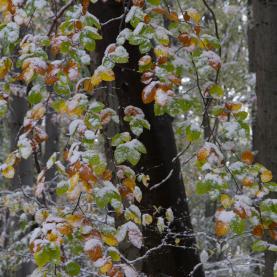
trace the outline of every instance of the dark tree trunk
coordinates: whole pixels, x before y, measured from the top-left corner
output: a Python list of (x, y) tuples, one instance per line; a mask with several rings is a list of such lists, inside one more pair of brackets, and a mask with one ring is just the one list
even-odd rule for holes
[[(48, 139), (45, 144), (44, 158), (44, 162), (45, 164), (54, 152), (58, 152), (59, 150), (59, 125), (56, 118), (56, 115), (52, 109), (51, 108), (46, 116), (45, 129), (45, 130), (48, 136)], [(47, 182), (53, 179), (55, 174), (55, 168), (53, 167), (47, 172), (46, 178)]]
[[(17, 145), (20, 129), (22, 127), (24, 118), (26, 113), (28, 109), (28, 104), (27, 100), (23, 97), (17, 95), (13, 95), (12, 100), (10, 106), (11, 111), (9, 116), (10, 142), (10, 147), (13, 152), (17, 147)], [(33, 160), (31, 156), (30, 158), (26, 160), (22, 159), (17, 168), (15, 177), (12, 182), (14, 187), (18, 187), (21, 185), (27, 186), (27, 185), (31, 187), (33, 184)]]
[[(10, 105), (10, 111), (8, 125), (9, 123), (10, 137), (10, 148), (13, 152), (17, 147), (18, 138), (20, 134), (26, 112), (28, 111), (28, 103), (25, 97), (20, 95), (18, 95), (22, 92), (13, 95)], [(22, 159), (16, 169), (16, 173), (14, 178), (12, 181), (12, 185), (13, 189), (17, 189), (22, 186), (26, 186), (33, 187), (33, 169), (34, 165), (32, 156), (26, 160)], [(3, 276), (9, 277), (14, 276), (18, 277), (22, 277), (26, 276), (32, 272), (35, 266), (30, 262), (25, 262), (20, 265), (18, 270), (14, 273), (6, 272)], [(7, 231), (11, 231), (13, 227), (9, 226)], [(17, 221), (13, 218), (10, 218), (9, 221)], [(15, 227), (18, 222), (13, 222)]]
[[(156, 117), (153, 112), (153, 105), (144, 105), (141, 100), (141, 92), (143, 88), (140, 82), (140, 75), (137, 71), (137, 65), (140, 54), (137, 48), (125, 45), (130, 55), (130, 63), (121, 67), (116, 67), (116, 80), (115, 84), (117, 97), (119, 102), (119, 112), (122, 118), (123, 108), (129, 105), (133, 105), (141, 108), (144, 112), (151, 125), (151, 131), (145, 131), (140, 140), (144, 143), (148, 152), (142, 159), (137, 168), (138, 172), (143, 172), (147, 171), (151, 178), (150, 187), (166, 179), (162, 184), (152, 191), (148, 189), (143, 189), (143, 202), (141, 206), (141, 211), (151, 213), (154, 211), (154, 206), (165, 208), (172, 207), (175, 217), (171, 227), (171, 231), (177, 236), (172, 235), (167, 239), (167, 243), (173, 246), (163, 246), (156, 251), (152, 251), (143, 262), (140, 267), (147, 276), (168, 276), (181, 277), (188, 276), (192, 272), (194, 273), (189, 276), (200, 277), (204, 276), (197, 252), (195, 248), (195, 239), (193, 236), (189, 213), (184, 186), (181, 173), (179, 161), (174, 159), (177, 154), (173, 129), (172, 128), (172, 119), (168, 116), (162, 116)], [(119, 4), (114, 1), (108, 1), (105, 3), (101, 2), (92, 6), (92, 12), (99, 18), (101, 22), (105, 22), (112, 18), (119, 17), (124, 11), (122, 4)], [(104, 26), (102, 30), (104, 40), (98, 43), (97, 54), (102, 56), (104, 50), (109, 43), (114, 43), (120, 27), (124, 27), (124, 21), (118, 20)], [(161, 244), (163, 236), (154, 231), (153, 226), (144, 230), (145, 244), (144, 252), (149, 249)], [(175, 247), (175, 238), (180, 238), (182, 247)], [(126, 130), (126, 126), (121, 126), (121, 130)]]
[[(258, 151), (257, 160), (272, 171), (275, 181), (277, 180), (277, 128), (276, 124), (277, 120), (277, 27), (277, 0), (253, 0), (254, 21), (255, 33), (255, 60), (256, 84), (257, 106), (257, 113), (254, 131), (254, 149)], [(265, 268), (264, 277), (273, 277), (273, 266), (277, 259), (276, 252), (270, 251), (265, 252)], [(269, 196), (276, 199), (276, 193)]]

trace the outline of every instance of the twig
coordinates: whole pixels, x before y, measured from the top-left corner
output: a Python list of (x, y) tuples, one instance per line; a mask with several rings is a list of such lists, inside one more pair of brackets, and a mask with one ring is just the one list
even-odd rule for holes
[(76, 1), (74, 0), (70, 0), (72, 1), (69, 1), (66, 5), (61, 8), (54, 19), (49, 31), (47, 35), (50, 36), (54, 29), (59, 19), (70, 6), (74, 4), (73, 3)]
[(125, 17), (125, 13), (123, 13), (123, 14), (117, 17), (109, 19), (108, 21), (101, 23), (101, 25), (102, 27), (107, 25), (112, 22), (115, 21), (122, 19)]
[(77, 209), (79, 206), (82, 194), (82, 192), (80, 192), (77, 202), (72, 212), (73, 215), (74, 213)]

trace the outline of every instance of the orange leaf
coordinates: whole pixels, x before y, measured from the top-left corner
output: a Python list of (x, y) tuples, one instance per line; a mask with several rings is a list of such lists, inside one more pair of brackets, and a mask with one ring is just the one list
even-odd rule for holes
[(260, 223), (259, 225), (255, 226), (253, 230), (252, 229), (252, 234), (256, 236), (261, 238), (262, 237), (264, 233), (264, 229), (262, 225)]
[(254, 156), (252, 152), (248, 150), (246, 151), (244, 151), (241, 156), (241, 160), (245, 163), (249, 165), (251, 165), (254, 161)]
[(156, 90), (157, 90), (156, 86), (156, 82), (151, 82), (150, 84), (143, 89), (142, 94), (142, 100), (144, 104), (148, 104), (154, 101), (155, 99)]
[(215, 226), (215, 234), (219, 237), (225, 236), (229, 233), (229, 229), (230, 229), (228, 224), (224, 222), (220, 221), (216, 221)]
[(204, 147), (203, 147), (198, 151), (197, 156), (198, 161), (206, 161), (210, 153), (210, 150)]

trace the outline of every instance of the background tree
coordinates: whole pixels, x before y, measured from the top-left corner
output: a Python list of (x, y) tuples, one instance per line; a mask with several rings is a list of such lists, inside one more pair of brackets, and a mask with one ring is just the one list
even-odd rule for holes
[[(256, 75), (256, 118), (254, 118), (253, 139), (253, 146), (257, 153), (257, 161), (263, 164), (272, 170), (273, 176), (277, 177), (277, 164), (276, 155), (277, 146), (275, 138), (277, 134), (276, 121), (277, 116), (276, 105), (276, 84), (277, 80), (276, 76), (277, 68), (277, 35), (276, 28), (277, 20), (276, 16), (277, 8), (275, 1), (262, 1), (254, 0), (252, 3), (253, 12), (252, 33), (252, 38), (250, 35), (250, 44), (252, 41), (251, 49), (255, 48), (250, 58), (251, 64), (255, 64), (252, 68)], [(266, 251), (265, 256), (265, 269), (264, 276), (269, 277), (274, 275), (274, 265), (277, 259), (276, 252)], [(268, 221), (268, 227), (265, 236), (271, 243), (274, 239), (269, 235), (275, 229), (274, 223)], [(276, 199), (276, 192), (269, 197)]]

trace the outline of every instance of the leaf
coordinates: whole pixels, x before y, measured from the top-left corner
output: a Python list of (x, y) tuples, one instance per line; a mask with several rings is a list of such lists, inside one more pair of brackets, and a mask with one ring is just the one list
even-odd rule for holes
[(147, 214), (143, 214), (142, 219), (142, 225), (145, 226), (150, 225), (153, 221), (153, 219), (151, 215)]
[(80, 265), (75, 262), (72, 262), (68, 263), (65, 267), (65, 271), (71, 276), (75, 276), (79, 275), (81, 267), (80, 269)]
[(46, 164), (46, 168), (49, 170), (55, 163), (57, 159), (57, 154), (55, 151), (50, 157), (47, 162)]
[(224, 92), (221, 86), (220, 86), (216, 84), (215, 84), (211, 86), (209, 91), (210, 91), (211, 96), (212, 96), (217, 99), (218, 99), (224, 96)]
[(265, 252), (263, 251), (267, 250), (268, 246), (268, 243), (264, 241), (260, 240), (256, 241), (255, 241), (252, 246), (252, 250), (255, 252)]
[(107, 71), (102, 71), (100, 72), (100, 76), (103, 81), (114, 81), (115, 79), (115, 77), (114, 72), (110, 69), (105, 70)]
[(31, 141), (24, 136), (26, 135), (21, 135), (18, 142), (18, 146), (19, 152), (22, 158), (24, 159), (28, 159), (30, 155), (31, 155), (33, 150), (32, 149)]
[(225, 222), (218, 220), (217, 220), (215, 224), (215, 234), (219, 237), (225, 236), (229, 233), (230, 227), (229, 229), (229, 224)]
[(251, 165), (254, 161), (254, 156), (253, 152), (252, 152), (248, 150), (246, 151), (244, 151), (241, 156), (241, 160), (245, 163), (249, 165)]
[(5, 12), (8, 8), (9, 4), (9, 0), (1, 0), (0, 3), (0, 12)]
[(272, 177), (272, 173), (271, 171), (266, 169), (266, 170), (263, 171), (260, 177), (261, 177), (261, 181), (264, 183), (270, 182), (271, 181), (273, 176)]
[(230, 208), (233, 202), (232, 198), (230, 196), (226, 194), (222, 194), (220, 197), (220, 199), (222, 206), (226, 209)]
[(165, 215), (168, 222), (171, 223), (174, 221), (174, 216), (173, 212), (171, 208), (169, 208), (166, 210), (166, 214)]
[(191, 8), (190, 10), (189, 8), (186, 12), (189, 17), (197, 24), (199, 24), (200, 20), (201, 20), (201, 16), (195, 9)]
[(207, 181), (203, 182), (205, 181), (201, 182), (197, 182), (196, 187), (196, 193), (200, 195), (206, 194), (207, 192), (211, 191), (213, 187), (211, 182)]
[(137, 186), (136, 186), (133, 193), (136, 200), (136, 201), (140, 203), (142, 199), (142, 193), (139, 187)]
[(34, 91), (31, 91), (31, 92), (28, 96), (27, 98), (29, 102), (33, 105), (38, 104), (40, 101), (41, 103), (42, 97), (41, 93), (37, 91), (38, 92)]
[(117, 262), (119, 262), (121, 259), (120, 253), (117, 248), (113, 247), (109, 247), (107, 250), (108, 255), (112, 258), (112, 261)]
[(4, 79), (5, 77), (8, 73), (12, 66), (12, 62), (11, 59), (7, 58), (8, 57), (4, 57), (0, 59), (0, 79)]
[(130, 136), (129, 132), (122, 132), (124, 133), (119, 133), (115, 135), (112, 139), (111, 144), (113, 146), (117, 146), (123, 143), (127, 142), (131, 140), (131, 136)]
[(36, 263), (39, 267), (43, 267), (45, 265), (50, 262), (52, 262), (55, 264), (59, 264), (60, 262), (60, 250), (58, 246), (56, 246), (52, 247), (47, 245), (43, 249), (38, 252), (37, 251), (34, 255), (34, 258)]
[(158, 217), (157, 223), (157, 227), (160, 233), (164, 233), (162, 232), (164, 231), (166, 226), (165, 227), (164, 219), (162, 217)]
[(56, 192), (57, 196), (60, 196), (64, 194), (68, 191), (69, 186), (68, 182), (64, 181), (62, 181), (57, 184)]
[(4, 177), (8, 179), (13, 179), (15, 174), (15, 170), (13, 166), (9, 165), (7, 166), (3, 169), (2, 168), (2, 172), (1, 172)]
[(101, 237), (102, 239), (104, 243), (105, 243), (110, 246), (117, 246), (118, 244), (118, 242), (115, 236), (116, 235), (110, 234), (103, 234), (102, 232)]
[(96, 190), (95, 195), (95, 199), (97, 206), (101, 207), (99, 208), (104, 208), (110, 203), (112, 199), (120, 200), (121, 199), (118, 191), (112, 183), (108, 181), (104, 181), (104, 187), (101, 188)]
[(135, 222), (137, 224), (141, 224), (141, 214), (140, 210), (137, 206), (132, 204), (131, 206), (130, 204), (130, 207), (126, 209), (124, 215), (126, 219), (127, 220), (131, 220)]
[(234, 232), (239, 235), (242, 235), (245, 230), (246, 227), (245, 220), (243, 220), (238, 217), (236, 217), (236, 218), (232, 220), (230, 226), (233, 232)]
[(201, 134), (202, 133), (198, 130), (194, 129), (190, 126), (189, 125), (186, 129), (186, 137), (189, 142), (192, 142), (200, 138)]
[(104, 274), (108, 272), (112, 267), (112, 261), (109, 259), (107, 259), (104, 265), (103, 265), (99, 268), (100, 272)]
[(161, 0), (147, 0), (147, 2), (153, 5), (160, 5)]
[(35, 253), (34, 256), (35, 264), (36, 262), (37, 266), (42, 267), (47, 264), (50, 260), (49, 254), (44, 250), (46, 249), (42, 249), (41, 251)]
[(142, 246), (142, 234), (140, 230), (136, 224), (132, 222), (128, 222), (128, 237), (131, 243), (136, 247), (140, 249)]

